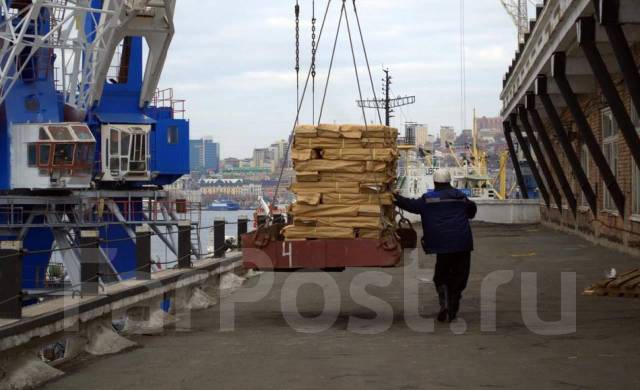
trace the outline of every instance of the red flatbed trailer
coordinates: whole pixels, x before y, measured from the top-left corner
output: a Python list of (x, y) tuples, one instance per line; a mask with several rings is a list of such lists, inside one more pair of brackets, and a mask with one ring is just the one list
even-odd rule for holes
[(295, 241), (272, 240), (257, 246), (254, 233), (249, 233), (242, 236), (242, 242), (243, 264), (245, 269), (266, 270), (330, 269), (335, 269), (357, 267), (394, 267), (402, 260), (402, 249), (399, 242), (383, 244), (380, 240), (364, 239), (326, 239)]

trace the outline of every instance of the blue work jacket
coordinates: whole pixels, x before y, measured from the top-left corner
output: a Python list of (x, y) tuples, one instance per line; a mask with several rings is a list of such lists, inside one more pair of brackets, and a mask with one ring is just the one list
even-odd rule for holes
[(460, 191), (452, 188), (439, 191), (434, 191), (424, 194), (421, 198), (415, 199), (406, 198), (395, 194), (396, 205), (401, 209), (421, 216), (423, 231), (424, 235), (422, 241), (423, 248), (427, 254), (442, 254), (471, 251), (474, 249), (472, 233), (469, 220), (475, 217), (477, 210), (476, 204), (470, 200)]

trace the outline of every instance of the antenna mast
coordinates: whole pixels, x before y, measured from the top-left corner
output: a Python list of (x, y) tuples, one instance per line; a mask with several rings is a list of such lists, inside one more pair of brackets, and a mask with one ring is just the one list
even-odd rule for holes
[(415, 96), (410, 96), (391, 98), (391, 90), (392, 78), (389, 69), (384, 69), (385, 77), (383, 80), (383, 99), (378, 99), (358, 100), (357, 103), (359, 108), (380, 109), (384, 109), (385, 113), (385, 125), (390, 127), (390, 122), (393, 117), (394, 109), (400, 107), (413, 104), (415, 103)]

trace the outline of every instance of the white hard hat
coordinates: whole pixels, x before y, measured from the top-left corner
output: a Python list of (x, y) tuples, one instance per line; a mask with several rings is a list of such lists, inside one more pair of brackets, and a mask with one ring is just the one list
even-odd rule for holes
[(433, 177), (435, 183), (443, 184), (450, 183), (451, 183), (451, 175), (449, 170), (447, 169), (438, 169), (435, 173)]

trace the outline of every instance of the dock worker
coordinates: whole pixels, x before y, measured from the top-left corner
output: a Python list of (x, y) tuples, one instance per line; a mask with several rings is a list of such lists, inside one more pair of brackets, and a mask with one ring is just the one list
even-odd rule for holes
[(451, 186), (451, 175), (448, 169), (440, 169), (434, 173), (435, 190), (425, 193), (421, 198), (415, 199), (406, 198), (394, 193), (396, 206), (405, 211), (420, 215), (424, 234), (421, 241), (424, 251), (428, 254), (437, 254), (437, 260), (435, 269), (434, 282), (439, 297), (440, 309), (437, 319), (442, 322), (455, 320), (458, 313), (461, 299), (469, 278), (471, 253), (474, 248), (470, 220), (475, 217), (477, 210), (476, 204), (467, 198), (464, 193)]

